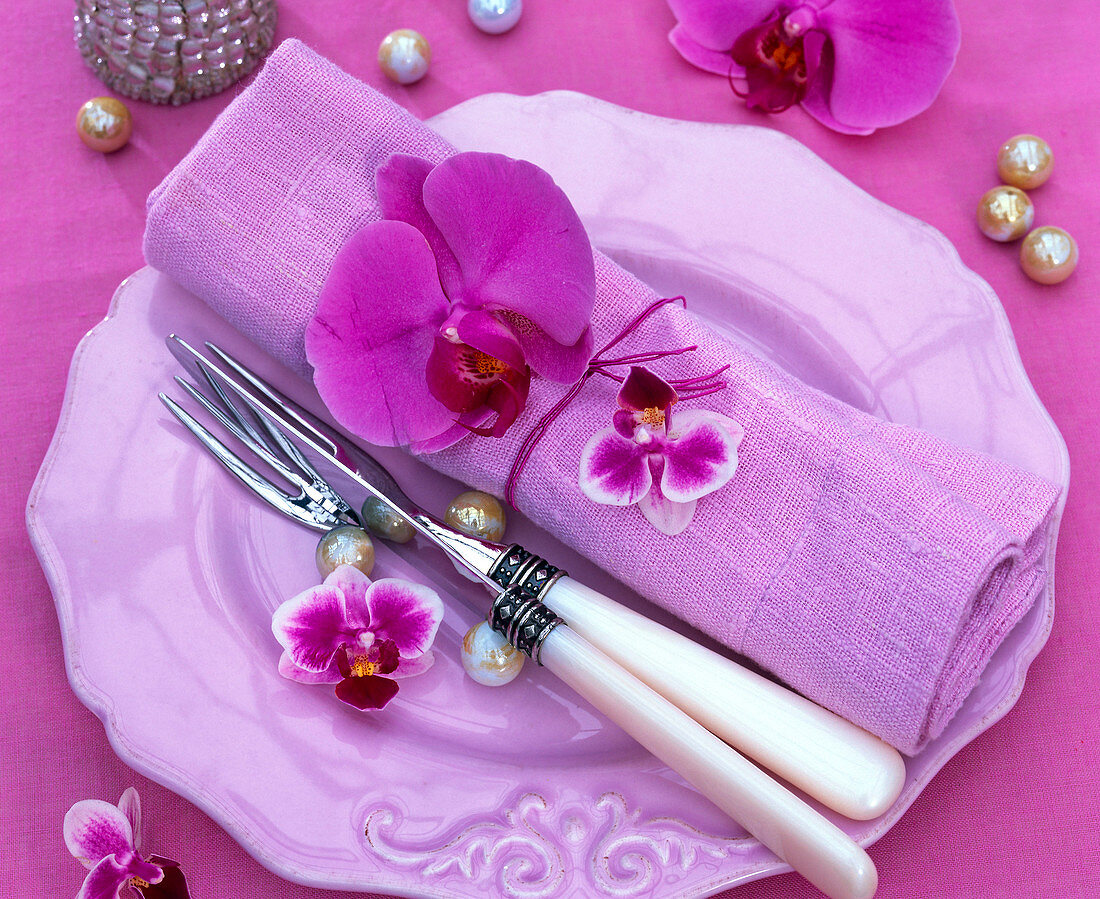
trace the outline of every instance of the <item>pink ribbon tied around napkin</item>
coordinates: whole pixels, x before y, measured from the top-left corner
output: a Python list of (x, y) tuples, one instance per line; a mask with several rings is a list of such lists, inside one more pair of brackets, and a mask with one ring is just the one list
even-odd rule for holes
[[(515, 490), (517, 505), (531, 518), (642, 594), (775, 674), (798, 690), (911, 754), (942, 732), (1002, 640), (1033, 602), (1046, 579), (1042, 562), (1058, 488), (1024, 471), (909, 428), (875, 419), (811, 388), (716, 334), (672, 303), (647, 319), (632, 336), (640, 347), (696, 345), (696, 352), (653, 363), (653, 370), (664, 379), (706, 374), (725, 366), (726, 389), (705, 398), (707, 407), (744, 427), (735, 476), (722, 490), (708, 497), (680, 537), (662, 535), (631, 508), (595, 505), (577, 487), (580, 452), (615, 407), (616, 383), (593, 378), (535, 449)], [(308, 376), (302, 340), (332, 261), (350, 234), (380, 217), (374, 171), (396, 152), (438, 163), (456, 152), (443, 139), (384, 97), (295, 41), (285, 41), (257, 77), (151, 196), (145, 244), (146, 260), (185, 286), (283, 363)], [(500, 495), (525, 433), (565, 393), (565, 385), (533, 381), (525, 410), (504, 437), (472, 437), (422, 460), (477, 489)], [(647, 286), (597, 252), (593, 342), (599, 347), (657, 298)]]

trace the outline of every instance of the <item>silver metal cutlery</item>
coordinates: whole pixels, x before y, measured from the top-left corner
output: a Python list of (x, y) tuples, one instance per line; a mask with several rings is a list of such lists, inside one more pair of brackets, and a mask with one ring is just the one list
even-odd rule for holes
[(835, 825), (739, 753), (742, 752), (842, 814), (863, 819), (879, 816), (895, 801), (904, 781), (904, 766), (897, 752), (874, 736), (796, 694), (583, 585), (521, 546), (492, 543), (459, 533), (414, 505), (384, 468), (356, 444), (269, 385), (233, 357), (209, 343), (202, 353), (172, 334), (167, 345), (194, 380), (176, 379), (188, 396), (273, 474), (298, 490), (290, 493), (248, 464), (175, 400), (161, 393), (165, 405), (220, 462), (267, 503), (302, 524), (323, 532), (340, 524), (361, 524), (357, 509), (321, 475), (311, 457), (335, 469), (383, 509), (443, 551), (495, 594), (488, 616), (495, 629), (577, 691), (828, 895), (838, 897), (871, 896), (878, 880), (868, 855)]

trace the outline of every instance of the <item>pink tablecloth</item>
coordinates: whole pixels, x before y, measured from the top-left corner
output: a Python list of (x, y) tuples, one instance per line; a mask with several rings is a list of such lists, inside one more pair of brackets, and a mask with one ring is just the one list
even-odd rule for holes
[[(1078, 0), (1047, 6), (1015, 0), (958, 0), (964, 42), (956, 69), (933, 109), (907, 124), (864, 139), (835, 136), (795, 109), (771, 120), (748, 114), (721, 80), (686, 66), (665, 40), (673, 19), (662, 0), (529, 0), (521, 25), (505, 37), (486, 37), (469, 25), (462, 0), (355, 3), (283, 0), (278, 37), (297, 37), (424, 117), (479, 93), (573, 89), (648, 112), (683, 119), (766, 124), (794, 135), (871, 194), (940, 228), (1003, 300), (1034, 386), (1068, 442), (1074, 471), (1057, 558), (1058, 609), (1051, 640), (1033, 665), (1017, 708), (950, 762), (901, 821), (870, 851), (880, 870), (880, 896), (1084, 897), (1100, 894), (1100, 793), (1093, 773), (1100, 768), (1100, 608), (1088, 568), (1100, 551), (1099, 423), (1100, 339), (1100, 182), (1094, 172), (1100, 149), (1100, 64), (1094, 51), (1100, 30), (1092, 2)], [(88, 797), (115, 799), (129, 783), (143, 791), (152, 846), (183, 861), (196, 897), (255, 896), (290, 899), (331, 895), (286, 883), (266, 872), (198, 810), (123, 766), (112, 753), (101, 724), (77, 702), (66, 683), (54, 606), (23, 526), (23, 505), (56, 423), (71, 353), (80, 337), (103, 316), (116, 283), (140, 266), (145, 197), (225, 106), (231, 93), (175, 110), (134, 104), (135, 136), (128, 149), (108, 158), (89, 152), (76, 139), (71, 122), (83, 100), (107, 92), (73, 50), (68, 7), (10, 0), (0, 107), (4, 114), (0, 238), (0, 339), (6, 371), (0, 396), (3, 575), (3, 760), (0, 766), (0, 895), (12, 898), (74, 895), (84, 873), (63, 848), (61, 821), (71, 802)], [(1015, 247), (992, 244), (977, 233), (972, 216), (978, 196), (996, 182), (992, 158), (1000, 140), (1025, 130), (1047, 136), (1059, 159), (1053, 180), (1035, 195), (1038, 223), (1063, 225), (1077, 237), (1083, 254), (1078, 272), (1062, 287), (1042, 288), (1025, 279), (1015, 262)], [(395, 27), (414, 27), (429, 37), (435, 51), (432, 73), (422, 84), (402, 89), (385, 82), (373, 59), (378, 41)], [(739, 898), (815, 895), (802, 880), (789, 874), (738, 889)]]

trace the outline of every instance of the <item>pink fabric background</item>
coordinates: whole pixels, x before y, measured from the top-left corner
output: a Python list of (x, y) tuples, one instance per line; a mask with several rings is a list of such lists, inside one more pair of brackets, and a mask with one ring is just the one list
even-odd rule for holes
[[(1074, 471), (1057, 558), (1058, 609), (1050, 642), (1033, 665), (1022, 698), (1010, 714), (951, 761), (894, 829), (870, 850), (880, 870), (880, 897), (1082, 897), (1100, 894), (1100, 751), (1095, 740), (1100, 723), (1100, 615), (1091, 567), (1100, 547), (1100, 471), (1097, 467), (1100, 295), (1100, 182), (1094, 171), (1100, 148), (1099, 18), (1087, 0), (1047, 6), (1015, 0), (958, 0), (964, 42), (956, 69), (933, 108), (909, 123), (864, 139), (836, 136), (796, 110), (766, 121), (734, 102), (721, 79), (691, 69), (672, 50), (664, 37), (674, 21), (662, 0), (532, 0), (514, 33), (491, 39), (469, 26), (462, 1), (410, 0), (359, 4), (329, 0), (283, 0), (278, 38), (297, 37), (424, 117), (487, 90), (527, 94), (564, 87), (660, 115), (708, 121), (765, 123), (794, 135), (871, 194), (940, 228), (957, 246), (965, 262), (993, 285), (1008, 312), (1030, 377), (1069, 445)], [(174, 110), (132, 103), (137, 129), (129, 148), (109, 158), (90, 153), (76, 139), (71, 122), (84, 99), (107, 92), (72, 47), (70, 6), (9, 0), (0, 104), (8, 125), (1, 136), (0, 345), (6, 368), (0, 403), (4, 624), (0, 845), (0, 896), (74, 896), (84, 872), (64, 849), (60, 823), (69, 804), (87, 796), (115, 800), (127, 784), (139, 786), (147, 811), (148, 845), (183, 862), (196, 898), (234, 896), (296, 899), (334, 895), (285, 883), (265, 871), (191, 805), (131, 772), (114, 757), (99, 722), (75, 700), (65, 680), (54, 605), (24, 530), (23, 505), (58, 418), (71, 351), (81, 336), (102, 317), (117, 282), (140, 266), (145, 197), (203, 132), (233, 93)], [(1002, 139), (1024, 130), (1043, 134), (1059, 157), (1054, 180), (1035, 194), (1038, 223), (1065, 226), (1081, 243), (1082, 263), (1070, 282), (1054, 289), (1035, 286), (1018, 271), (1014, 248), (989, 243), (973, 227), (973, 209), (981, 193), (995, 183), (994, 150)], [(386, 83), (373, 62), (377, 42), (394, 27), (415, 27), (430, 38), (436, 59), (423, 84), (401, 89)], [(801, 879), (789, 874), (738, 889), (738, 898), (816, 895)]]

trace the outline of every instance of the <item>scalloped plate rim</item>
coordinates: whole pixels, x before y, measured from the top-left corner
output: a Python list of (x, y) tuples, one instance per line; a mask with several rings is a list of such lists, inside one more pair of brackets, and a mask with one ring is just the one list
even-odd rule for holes
[[(131, 768), (167, 786), (210, 813), (258, 862), (286, 879), (306, 885), (339, 889), (380, 889), (395, 895), (414, 897), (441, 897), (452, 893), (419, 883), (414, 890), (400, 882), (377, 877), (368, 882), (323, 874), (325, 870), (292, 863), (254, 838), (247, 825), (223, 807), (215, 793), (193, 783), (180, 770), (169, 771), (147, 756), (127, 736), (116, 716), (111, 700), (84, 677), (80, 659), (80, 647), (72, 623), (72, 595), (64, 569), (45, 523), (39, 520), (36, 507), (55, 462), (62, 451), (71, 411), (76, 402), (85, 358), (116, 315), (121, 296), (134, 277), (130, 276), (117, 288), (106, 316), (80, 340), (73, 357), (58, 424), (27, 501), (27, 527), (54, 596), (63, 639), (67, 677), (78, 698), (102, 721), (113, 749)], [(1042, 631), (1014, 658), (1016, 676), (1005, 698), (979, 722), (945, 746), (937, 746), (929, 778), (957, 751), (1006, 714), (1020, 697), (1030, 663), (1049, 638), (1053, 619), (1055, 546), (1068, 487), (1069, 459), (1063, 439), (1028, 379), (1005, 312), (991, 287), (963, 263), (956, 249), (938, 229), (881, 202), (851, 182), (798, 141), (782, 133), (758, 126), (682, 123), (706, 129), (746, 129), (779, 141), (818, 168), (908, 227), (918, 229), (939, 246), (956, 274), (974, 287), (996, 319), (999, 349), (1006, 351), (1015, 383), (1023, 388), (1059, 449), (1064, 489), (1055, 514), (1048, 558), (1050, 562)], [(738, 875), (685, 888), (684, 896), (708, 895), (748, 881), (791, 870), (782, 862), (772, 862)], [(878, 821), (862, 842), (868, 846), (884, 834), (922, 790), (927, 781), (910, 785), (892, 810)], [(557, 91), (522, 99), (532, 100), (557, 94), (576, 97), (606, 110), (613, 105), (570, 91)], [(458, 105), (455, 109), (497, 95), (484, 95)], [(614, 106), (634, 116), (660, 118)]]

